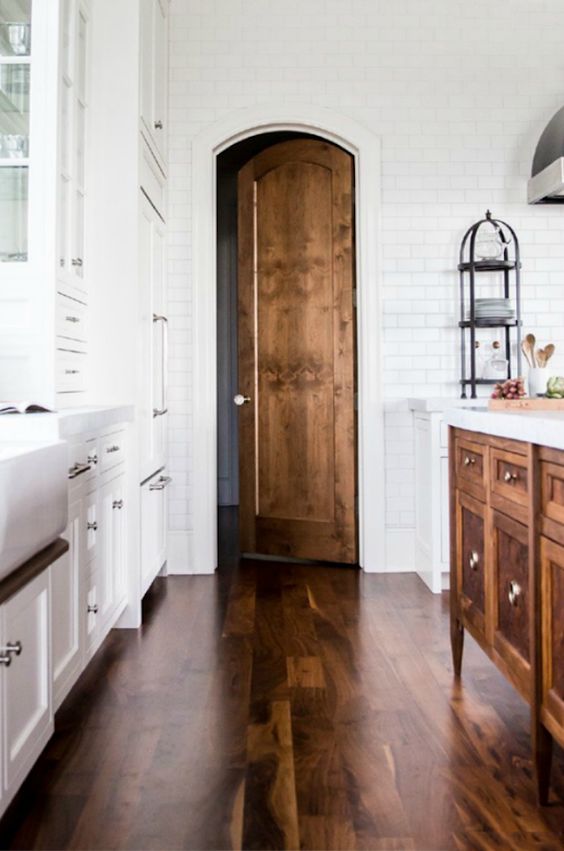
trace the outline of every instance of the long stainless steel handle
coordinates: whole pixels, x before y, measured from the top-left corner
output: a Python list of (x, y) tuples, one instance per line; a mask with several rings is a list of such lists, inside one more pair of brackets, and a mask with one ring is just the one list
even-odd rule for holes
[(89, 462), (83, 463), (77, 462), (69, 469), (68, 474), (68, 479), (73, 479), (90, 470), (91, 466)]
[(153, 417), (162, 416), (167, 413), (167, 394), (168, 396), (167, 379), (168, 347), (168, 321), (167, 317), (163, 315), (153, 314), (153, 323), (162, 323), (162, 352), (161, 375), (161, 408), (153, 408)]
[(157, 482), (149, 485), (149, 491), (162, 491), (172, 482), (172, 478), (168, 476), (160, 476)]

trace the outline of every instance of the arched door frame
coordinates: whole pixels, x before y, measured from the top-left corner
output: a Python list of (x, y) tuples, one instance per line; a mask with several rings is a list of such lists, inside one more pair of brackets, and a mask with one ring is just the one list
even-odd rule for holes
[(185, 569), (190, 573), (212, 573), (217, 565), (217, 365), (216, 310), (217, 277), (216, 260), (216, 156), (237, 142), (254, 135), (278, 131), (293, 131), (310, 133), (340, 145), (354, 156), (356, 188), (356, 245), (358, 414), (359, 553), (361, 567), (370, 572), (385, 572), (384, 431), (381, 349), (382, 322), (380, 296), (380, 140), (365, 127), (345, 115), (320, 107), (271, 103), (236, 111), (210, 126), (195, 138), (192, 148), (192, 270), (193, 346), (193, 465), (191, 487), (193, 506), (193, 531), (186, 536), (191, 538), (182, 549), (190, 557)]

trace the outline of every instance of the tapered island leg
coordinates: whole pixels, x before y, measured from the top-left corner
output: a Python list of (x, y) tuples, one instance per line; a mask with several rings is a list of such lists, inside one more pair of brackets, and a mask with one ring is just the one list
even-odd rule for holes
[(463, 652), (464, 636), (464, 629), (461, 623), (458, 619), (455, 614), (451, 612), (451, 623), (450, 627), (451, 635), (451, 647), (454, 671), (456, 677), (460, 677), (461, 673), (462, 656)]
[(537, 722), (533, 724), (533, 738), (534, 764), (538, 801), (540, 805), (548, 805), (552, 761), (553, 739), (551, 735), (541, 723)]

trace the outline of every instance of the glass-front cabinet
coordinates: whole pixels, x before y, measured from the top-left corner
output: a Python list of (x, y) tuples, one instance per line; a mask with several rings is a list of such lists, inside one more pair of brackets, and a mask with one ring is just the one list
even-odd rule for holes
[(0, 263), (20, 263), (28, 260), (28, 246), (29, 214), (28, 210), (30, 146), (30, 86), (32, 70), (32, 36), (31, 13), (32, 0), (0, 0)]

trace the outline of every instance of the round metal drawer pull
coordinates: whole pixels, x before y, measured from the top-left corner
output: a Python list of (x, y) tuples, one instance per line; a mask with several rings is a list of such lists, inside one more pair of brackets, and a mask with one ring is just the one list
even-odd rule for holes
[(88, 522), (87, 525), (87, 529), (91, 531), (97, 531), (98, 527), (98, 525), (96, 521), (92, 521), (94, 522)]
[(467, 455), (464, 459), (464, 465), (467, 466), (474, 465), (476, 461), (477, 460), (473, 457)]
[(504, 475), (504, 481), (509, 484), (513, 483), (517, 481), (519, 477), (519, 474), (511, 471), (507, 470)]
[(510, 581), (509, 585), (508, 596), (509, 601), (512, 606), (517, 606), (519, 598), (522, 594), (522, 590), (520, 585), (515, 581)]
[(87, 610), (88, 614), (97, 614), (99, 609), (98, 604), (93, 604), (95, 605), (88, 605)]
[(479, 555), (476, 551), (472, 551), (470, 554), (469, 559), (469, 565), (472, 570), (477, 570), (479, 562)]

